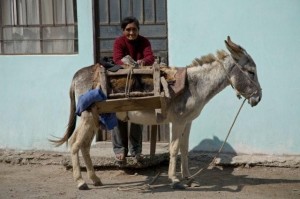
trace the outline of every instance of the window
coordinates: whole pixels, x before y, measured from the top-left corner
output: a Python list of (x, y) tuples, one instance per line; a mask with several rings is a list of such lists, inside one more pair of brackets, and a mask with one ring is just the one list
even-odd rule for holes
[(78, 52), (77, 27), (76, 0), (0, 0), (0, 55), (40, 54), (73, 54)]

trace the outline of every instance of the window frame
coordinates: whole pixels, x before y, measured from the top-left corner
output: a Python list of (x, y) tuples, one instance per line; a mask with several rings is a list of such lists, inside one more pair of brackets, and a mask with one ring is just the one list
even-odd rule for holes
[[(47, 0), (45, 3), (45, 0), (6, 0), (6, 2), (1, 0), (0, 5), (0, 55), (47, 55), (78, 54), (79, 47), (78, 46), (78, 35), (77, 12), (77, 4), (76, 0)], [(53, 18), (44, 23), (44, 18), (47, 18), (47, 15), (43, 15), (43, 10)], [(60, 10), (60, 16), (61, 22), (57, 19), (59, 15), (59, 5), (64, 5), (64, 8)], [(29, 6), (35, 7), (30, 10), (37, 9), (36, 12), (30, 12)], [(52, 5), (50, 9), (45, 10), (46, 4)], [(73, 10), (69, 11), (69, 5), (73, 6)], [(11, 8), (9, 11), (1, 12), (7, 8)], [(28, 35), (33, 37), (28, 39)], [(37, 19), (33, 17), (39, 17)], [(30, 18), (33, 21), (29, 21)]]

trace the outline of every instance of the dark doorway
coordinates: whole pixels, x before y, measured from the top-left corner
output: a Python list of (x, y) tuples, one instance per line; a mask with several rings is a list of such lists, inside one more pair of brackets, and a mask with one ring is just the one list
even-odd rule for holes
[(164, 63), (168, 63), (168, 50), (167, 27), (167, 0), (95, 0), (94, 8), (95, 14), (95, 24), (96, 60), (104, 56), (112, 56), (113, 43), (116, 37), (120, 36), (122, 32), (120, 27), (120, 23), (123, 18), (127, 16), (134, 16), (140, 21), (140, 34), (146, 37), (150, 40), (153, 50), (156, 56), (161, 58)]
[[(113, 45), (115, 39), (122, 34), (122, 31), (120, 25), (122, 19), (127, 16), (134, 16), (140, 21), (140, 34), (146, 37), (150, 40), (156, 58), (161, 62), (168, 64), (168, 45), (167, 22), (167, 0), (94, 0), (95, 34), (95, 59), (97, 63), (100, 58), (105, 56), (112, 57)], [(162, 142), (169, 142), (169, 125), (158, 126), (157, 137), (157, 141)], [(111, 136), (110, 133), (105, 132), (97, 134), (96, 141), (104, 141), (111, 140)], [(150, 141), (151, 127), (145, 126), (143, 132), (143, 141)]]

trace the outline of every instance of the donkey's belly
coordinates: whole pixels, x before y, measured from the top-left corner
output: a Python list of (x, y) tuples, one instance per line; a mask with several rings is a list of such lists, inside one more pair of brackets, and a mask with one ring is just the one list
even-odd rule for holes
[(157, 124), (157, 122), (155, 112), (154, 110), (151, 110), (147, 111), (132, 111), (125, 113), (127, 112), (118, 112), (117, 115), (118, 119), (123, 120), (129, 119), (131, 121), (129, 122), (140, 124), (148, 125), (152, 125)]

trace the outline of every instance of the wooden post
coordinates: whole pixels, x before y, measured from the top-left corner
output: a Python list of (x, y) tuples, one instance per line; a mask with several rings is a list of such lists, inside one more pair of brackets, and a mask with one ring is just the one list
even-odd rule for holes
[(155, 63), (153, 66), (154, 70), (153, 72), (153, 76), (154, 92), (154, 96), (160, 96), (160, 65)]
[(158, 125), (152, 125), (151, 128), (151, 133), (150, 148), (150, 156), (151, 158), (155, 156), (156, 147), (157, 131)]
[[(160, 66), (158, 63), (154, 63), (153, 68), (154, 68), (153, 75), (154, 94), (154, 96), (161, 96), (160, 87)], [(150, 149), (150, 157), (154, 157), (155, 156), (156, 146), (157, 134), (157, 130), (158, 126), (156, 125), (152, 125), (151, 128), (151, 132)], [(156, 115), (159, 114), (161, 114), (161, 109), (155, 109)]]
[(100, 74), (99, 76), (100, 80), (100, 84), (102, 92), (108, 97), (107, 83), (106, 70), (105, 68), (101, 66), (100, 69)]
[[(108, 93), (107, 88), (107, 84), (106, 69), (102, 66), (100, 66), (99, 77), (100, 87), (103, 93), (107, 96)], [(101, 130), (99, 129), (96, 133), (96, 141), (105, 141), (107, 139), (106, 136), (107, 131), (105, 130)]]

